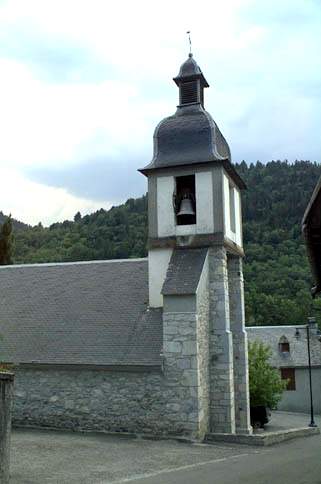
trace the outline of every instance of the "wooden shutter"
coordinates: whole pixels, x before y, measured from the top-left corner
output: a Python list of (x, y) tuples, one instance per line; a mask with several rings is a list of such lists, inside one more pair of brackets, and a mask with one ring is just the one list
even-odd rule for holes
[(295, 369), (293, 368), (281, 368), (281, 376), (282, 380), (288, 380), (286, 390), (290, 391), (294, 391), (296, 390), (295, 373)]

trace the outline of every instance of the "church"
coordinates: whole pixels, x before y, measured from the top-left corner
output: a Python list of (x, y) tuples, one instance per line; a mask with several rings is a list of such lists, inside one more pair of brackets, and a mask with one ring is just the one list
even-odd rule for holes
[(153, 158), (149, 164), (139, 170), (148, 180), (148, 259), (136, 259), (4, 266), (0, 267), (0, 308), (1, 360), (16, 365), (15, 397), (13, 421), (16, 425), (110, 432), (131, 432), (144, 434), (186, 436), (199, 440), (212, 433), (250, 434), (247, 340), (245, 329), (242, 260), (243, 255), (241, 203), (241, 192), (246, 186), (232, 165), (229, 146), (215, 122), (204, 106), (204, 90), (210, 86), (193, 57), (190, 53), (174, 80), (179, 92), (179, 101), (175, 114), (162, 120), (155, 129)]

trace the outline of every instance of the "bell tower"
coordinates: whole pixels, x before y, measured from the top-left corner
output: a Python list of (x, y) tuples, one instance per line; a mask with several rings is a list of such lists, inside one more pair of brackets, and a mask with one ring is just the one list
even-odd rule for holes
[(204, 89), (210, 87), (191, 53), (188, 58), (182, 65), (174, 81), (179, 89), (179, 103), (175, 114), (162, 120), (154, 131), (154, 155), (150, 164), (140, 170), (148, 178), (149, 262), (150, 275), (149, 284), (149, 303), (151, 307), (162, 307), (162, 299), (161, 290), (171, 253), (175, 247), (199, 247), (222, 246), (239, 256), (243, 256), (241, 216), (241, 190), (246, 187), (231, 163), (230, 149), (225, 139), (209, 113), (204, 109)]
[[(208, 417), (203, 418), (201, 427), (211, 432), (246, 433), (250, 432), (246, 334), (244, 326), (244, 303), (242, 265), (243, 250), (241, 204), (241, 190), (245, 188), (244, 183), (232, 165), (229, 146), (215, 122), (204, 106), (204, 91), (209, 85), (191, 52), (174, 79), (179, 91), (179, 102), (175, 114), (164, 119), (157, 126), (154, 133), (154, 152), (152, 161), (140, 171), (148, 178), (149, 307), (162, 308), (164, 325), (164, 352), (172, 362), (172, 367), (182, 365), (180, 358), (174, 361), (171, 348), (185, 348), (178, 331), (177, 346), (173, 346), (173, 335), (177, 319), (181, 320), (195, 310), (194, 333), (191, 338), (198, 341), (195, 357), (199, 364), (195, 382), (203, 382), (199, 390), (199, 407)], [(187, 297), (192, 292), (190, 282), (195, 276), (193, 264), (198, 268), (202, 266), (202, 275), (195, 291), (202, 285), (203, 296), (200, 303), (191, 303)], [(203, 336), (202, 344), (198, 339), (201, 332)], [(187, 367), (194, 364), (186, 361)], [(199, 327), (201, 319), (203, 330)]]

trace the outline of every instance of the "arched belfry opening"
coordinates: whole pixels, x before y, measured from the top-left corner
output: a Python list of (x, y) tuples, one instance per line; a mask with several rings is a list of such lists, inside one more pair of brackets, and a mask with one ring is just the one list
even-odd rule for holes
[(192, 225), (196, 224), (196, 207), (195, 184), (195, 174), (175, 177), (175, 183), (174, 204), (176, 215), (176, 225)]

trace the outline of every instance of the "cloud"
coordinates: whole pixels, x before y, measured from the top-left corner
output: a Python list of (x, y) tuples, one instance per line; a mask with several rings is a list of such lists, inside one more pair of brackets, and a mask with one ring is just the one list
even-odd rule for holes
[(112, 77), (112, 68), (107, 64), (100, 62), (86, 46), (80, 46), (74, 42), (57, 36), (53, 36), (49, 37), (45, 36), (38, 31), (32, 31), (18, 27), (14, 28), (2, 25), (0, 32), (0, 57), (3, 59), (13, 60), (26, 66), (31, 70), (36, 78), (48, 82), (56, 82), (60, 83), (69, 82), (95, 82)]
[(96, 201), (103, 200), (109, 200), (109, 204), (115, 204), (120, 203), (129, 198), (134, 197), (138, 197), (147, 191), (146, 179), (142, 174), (138, 173), (137, 168), (141, 168), (147, 164), (147, 159), (142, 156), (138, 158), (130, 158), (130, 154), (124, 154), (124, 159), (91, 159), (74, 166), (56, 169), (52, 168), (46, 169), (41, 168), (28, 170), (28, 176), (32, 179), (37, 180), (38, 183), (54, 187), (66, 188), (70, 193), (76, 197), (84, 197), (88, 199)]
[(72, 196), (68, 191), (63, 188), (49, 187), (29, 180), (14, 170), (6, 169), (1, 171), (2, 180), (6, 180), (2, 184), (0, 194), (0, 205), (5, 214), (11, 213), (14, 218), (29, 224), (34, 225), (41, 221), (44, 225), (48, 225), (55, 221), (62, 221), (68, 219), (72, 219), (75, 213), (79, 211), (84, 215), (103, 208), (107, 209), (112, 206), (107, 200), (93, 201), (83, 196), (79, 197)]
[[(0, 4), (0, 134), (0, 170), (11, 170), (27, 183), (36, 183), (35, 193), (43, 194), (49, 186), (51, 203), (42, 196), (40, 204), (32, 203), (33, 218), (55, 221), (61, 210), (54, 211), (54, 198), (59, 208), (61, 192), (71, 197), (70, 207), (94, 206), (98, 203), (116, 203), (145, 191), (144, 178), (135, 171), (151, 159), (153, 130), (159, 120), (175, 111), (178, 96), (177, 89), (171, 80), (189, 51), (185, 31), (191, 29), (194, 54), (211, 86), (206, 93), (206, 107), (217, 122), (231, 146), (234, 160), (267, 161), (273, 158), (302, 158), (320, 161), (321, 139), (319, 135), (320, 113), (321, 58), (319, 52), (321, 37), (321, 6), (316, 0), (259, 0), (204, 1), (201, 8), (195, 8), (195, 1), (188, 0), (183, 4), (166, 0), (159, 4), (142, 0), (136, 2), (121, 0), (113, 3), (96, 0), (58, 0), (51, 2), (44, 0), (11, 0)], [(14, 198), (9, 191), (1, 209), (20, 206), (23, 214), (25, 201), (19, 193)], [(42, 210), (43, 204), (47, 205), (46, 216)]]

